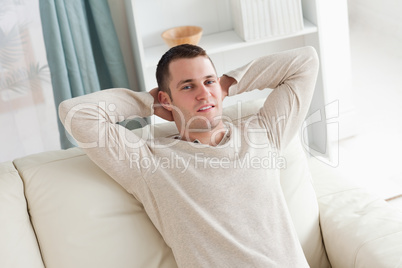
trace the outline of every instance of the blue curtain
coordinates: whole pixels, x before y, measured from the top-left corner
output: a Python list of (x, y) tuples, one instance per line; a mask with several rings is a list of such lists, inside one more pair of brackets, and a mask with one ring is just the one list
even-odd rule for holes
[[(129, 84), (122, 55), (107, 0), (40, 0), (40, 12), (48, 63), (50, 69), (56, 109), (63, 100), (108, 88), (119, 87), (129, 88)], [(61, 147), (64, 149), (75, 146), (75, 142), (64, 129), (58, 118)]]

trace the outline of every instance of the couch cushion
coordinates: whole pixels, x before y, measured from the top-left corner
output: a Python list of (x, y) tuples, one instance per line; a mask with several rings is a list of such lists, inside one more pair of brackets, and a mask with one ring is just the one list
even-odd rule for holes
[(44, 267), (41, 257), (38, 245), (29, 217), (27, 210), (27, 206), (24, 194), (22, 181), (17, 171), (11, 162), (0, 163), (0, 267)]
[(322, 232), (328, 256), (333, 267), (362, 267), (366, 268), (389, 267), (402, 267), (402, 212), (397, 208), (391, 206), (380, 197), (353, 183), (353, 179), (338, 169), (331, 167), (313, 158), (309, 162), (313, 175), (319, 203)]
[(49, 268), (94, 267), (100, 268), (105, 267), (176, 267), (175, 262), (170, 250), (165, 244), (144, 211), (140, 203), (100, 169), (78, 148), (49, 152), (18, 159), (14, 161), (24, 181), (26, 195), (33, 225), (37, 235), (45, 265)]
[(284, 151), (282, 155), (286, 158), (287, 167), (281, 171), (281, 185), (297, 234), (305, 255), (309, 263), (310, 267), (324, 268), (330, 266), (324, 245), (319, 222), (319, 209), (316, 196), (312, 183), (312, 179), (305, 152), (297, 136), (288, 146)]

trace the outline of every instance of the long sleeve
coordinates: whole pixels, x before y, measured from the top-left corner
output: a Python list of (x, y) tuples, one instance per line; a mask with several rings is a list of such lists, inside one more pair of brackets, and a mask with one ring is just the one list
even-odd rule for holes
[(134, 190), (139, 188), (142, 182), (132, 178), (141, 178), (141, 170), (134, 168), (130, 164), (131, 157), (135, 154), (137, 156), (146, 156), (150, 155), (148, 146), (144, 146), (146, 141), (143, 137), (138, 137), (122, 126), (117, 123), (130, 118), (139, 117), (145, 117), (153, 114), (153, 97), (148, 93), (140, 93), (131, 91), (127, 89), (117, 88), (97, 92), (64, 101), (60, 104), (59, 109), (60, 118), (66, 129), (74, 138), (78, 144), (96, 164), (100, 167), (120, 184), (129, 192), (136, 196)]
[(309, 108), (314, 91), (319, 64), (317, 54), (314, 48), (310, 47), (304, 47), (259, 58), (242, 67), (228, 73), (227, 75), (234, 78), (238, 82), (229, 88), (229, 96), (238, 94), (256, 89), (272, 88), (273, 92), (269, 95), (259, 113), (261, 115), (271, 141), (278, 148), (284, 148), (293, 137), (299, 130), (304, 120)]

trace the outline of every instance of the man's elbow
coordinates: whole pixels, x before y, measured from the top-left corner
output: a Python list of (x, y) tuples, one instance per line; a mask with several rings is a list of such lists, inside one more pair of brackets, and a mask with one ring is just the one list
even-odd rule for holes
[(308, 58), (308, 63), (318, 71), (319, 65), (319, 59), (318, 54), (316, 50), (313, 46), (309, 46), (305, 47), (306, 51), (306, 55)]
[(67, 100), (62, 101), (59, 105), (58, 108), (58, 110), (59, 118), (63, 125), (64, 125), (64, 120), (65, 122), (66, 115), (68, 112), (67, 104)]

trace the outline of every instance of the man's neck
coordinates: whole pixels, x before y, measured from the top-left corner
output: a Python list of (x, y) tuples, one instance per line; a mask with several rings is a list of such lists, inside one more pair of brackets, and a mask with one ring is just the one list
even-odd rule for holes
[(212, 130), (207, 131), (203, 132), (191, 132), (191, 130), (187, 130), (186, 132), (181, 135), (181, 139), (184, 140), (188, 141), (193, 142), (196, 140), (203, 144), (207, 144), (211, 146), (217, 146), (221, 141), (225, 135), (225, 134), (227, 130), (222, 122), (219, 125)]

